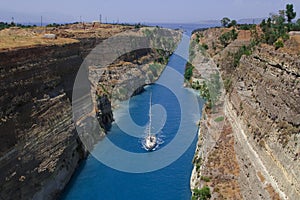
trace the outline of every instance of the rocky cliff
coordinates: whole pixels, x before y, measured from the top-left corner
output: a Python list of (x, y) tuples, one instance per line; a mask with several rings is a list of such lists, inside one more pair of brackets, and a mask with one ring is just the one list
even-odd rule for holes
[[(219, 41), (219, 36), (229, 30), (211, 29), (197, 34), (202, 34), (199, 43), (204, 43), (208, 45), (208, 50), (204, 53), (198, 53), (193, 62), (196, 70), (202, 72), (205, 67), (209, 68), (214, 65), (218, 68), (222, 76), (227, 93), (224, 97), (220, 97), (217, 106), (223, 104), (221, 109), (217, 109), (206, 112), (207, 117), (202, 119), (198, 152), (195, 159), (202, 159), (201, 166), (198, 170), (194, 169), (194, 175), (192, 179), (193, 189), (207, 184), (212, 190), (213, 198), (256, 199), (299, 199), (300, 195), (299, 140), (300, 109), (299, 104), (300, 99), (299, 56), (299, 48), (293, 37), (285, 43), (286, 47), (277, 50), (273, 47), (263, 44), (255, 46), (251, 54), (243, 55), (234, 65), (234, 57), (242, 46), (250, 45), (251, 35), (250, 31), (240, 31), (237, 38), (224, 48)], [(216, 118), (220, 115), (225, 117), (223, 124), (215, 125)], [(206, 183), (201, 176), (207, 176), (211, 179)], [(216, 130), (218, 126), (224, 130), (220, 133)], [(230, 162), (222, 161), (225, 156)], [(214, 134), (218, 137), (211, 138)], [(293, 48), (289, 48), (292, 44)]]
[[(154, 28), (144, 28), (130, 32), (123, 36), (115, 38), (107, 43), (102, 44), (101, 48), (92, 52), (87, 59), (89, 63), (87, 67), (91, 84), (91, 90), (90, 94), (92, 103), (92, 109), (88, 108), (81, 112), (77, 118), (81, 127), (90, 128), (89, 124), (94, 123), (90, 116), (93, 115), (97, 116), (98, 121), (100, 125), (100, 129), (109, 130), (113, 119), (112, 109), (118, 107), (118, 103), (144, 91), (144, 86), (153, 83), (157, 80), (167, 64), (169, 56), (172, 54), (181, 38), (181, 33), (178, 31), (170, 31), (166, 29)], [(83, 140), (87, 142), (89, 147), (100, 138), (89, 133)]]
[[(64, 188), (77, 166), (79, 161), (86, 155), (76, 132), (72, 117), (71, 99), (74, 80), (78, 70), (85, 56), (93, 47), (104, 39), (125, 29), (115, 29), (110, 33), (95, 35), (80, 30), (76, 31), (73, 27), (67, 27), (60, 31), (75, 32), (64, 39), (60, 38), (54, 41), (38, 39), (43, 43), (10, 48), (0, 50), (0, 69), (1, 73), (0, 90), (1, 95), (0, 100), (0, 170), (0, 199), (53, 199)], [(33, 34), (32, 39), (37, 37), (38, 28), (33, 30), (26, 30), (26, 34)], [(23, 29), (16, 32), (8, 32), (17, 36), (24, 33)], [(101, 33), (102, 29), (89, 30), (95, 33)], [(84, 37), (79, 37), (78, 32), (85, 33)], [(15, 41), (23, 44), (28, 41)], [(24, 38), (29, 41), (32, 38)]]
[[(0, 90), (0, 143), (0, 199), (55, 199), (70, 179), (80, 160), (87, 156), (86, 147), (82, 143), (82, 139), (88, 147), (92, 147), (95, 143), (94, 139), (87, 141), (85, 136), (79, 137), (72, 115), (72, 96), (75, 77), (84, 59), (91, 49), (105, 39), (115, 34), (133, 28), (131, 27), (85, 24), (83, 28), (79, 24), (55, 28), (48, 28), (47, 31), (58, 36), (57, 40), (46, 40), (40, 39), (39, 32), (43, 31), (38, 28), (27, 30), (16, 29), (15, 32), (4, 30), (9, 35), (14, 34), (21, 35), (11, 48), (8, 43), (5, 49), (1, 49), (0, 56), (1, 85)], [(118, 58), (106, 68), (100, 70), (101, 77), (89, 80), (96, 85), (92, 92), (94, 107), (93, 118), (95, 114), (101, 127), (95, 134), (98, 139), (104, 136), (113, 119), (112, 110), (112, 97), (111, 88), (116, 88), (116, 95), (118, 99), (123, 100), (142, 91), (143, 85), (151, 83), (158, 78), (164, 67), (171, 51), (162, 51), (149, 48), (133, 51)], [(135, 80), (140, 87), (130, 93), (120, 89), (119, 85), (127, 86)], [(99, 71), (88, 65), (91, 74)], [(180, 37), (175, 37), (174, 44), (179, 41)]]
[(80, 146), (80, 142), (77, 138), (72, 118), (70, 99), (72, 90), (72, 81), (82, 61), (80, 54), (80, 42), (75, 42), (71, 44), (26, 48), (5, 52), (1, 52), (1, 103), (1, 122), (0, 126), (1, 132), (1, 175), (0, 179), (1, 183), (1, 199), (40, 199), (42, 195), (47, 200), (64, 187), (77, 165), (78, 161), (83, 158)]

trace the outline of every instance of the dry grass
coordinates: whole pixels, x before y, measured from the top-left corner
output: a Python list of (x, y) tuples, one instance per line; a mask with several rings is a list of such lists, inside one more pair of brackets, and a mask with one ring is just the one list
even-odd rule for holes
[(292, 50), (296, 53), (299, 53), (300, 51), (300, 35), (293, 35), (295, 36), (291, 36), (290, 39), (291, 42), (289, 43), (291, 43), (290, 48)]
[(67, 37), (78, 38), (85, 38), (89, 37), (104, 38), (102, 39), (108, 38), (116, 34), (133, 28), (132, 26), (115, 25), (105, 24), (96, 24), (87, 23), (83, 24), (80, 24), (66, 25), (62, 27), (59, 28), (61, 29), (49, 28), (49, 32), (61, 35), (61, 33)]
[(251, 35), (251, 31), (249, 30), (239, 30), (238, 32), (238, 36), (237, 40), (242, 41), (250, 41), (252, 37)]
[[(10, 50), (16, 48), (21, 48), (33, 46), (50, 45), (59, 45), (73, 43), (79, 41), (76, 39), (84, 38), (88, 38), (93, 37), (105, 39), (111, 36), (129, 29), (131, 29), (134, 27), (118, 25), (102, 24), (95, 24), (87, 23), (85, 24), (77, 24), (65, 25), (57, 28), (53, 27), (39, 27), (24, 29), (18, 28), (12, 27), (14, 28), (5, 29), (0, 31), (0, 51)], [(47, 39), (43, 38), (45, 33), (52, 33), (57, 35), (59, 37), (56, 39)]]
[(300, 35), (295, 35), (290, 37), (292, 38), (290, 39), (294, 39), (297, 43), (299, 48), (300, 46)]
[(35, 29), (19, 29), (11, 28), (9, 29), (5, 29), (1, 31), (0, 32), (0, 50), (10, 50), (16, 48), (45, 45), (58, 45), (71, 43), (78, 42), (77, 40), (68, 38), (46, 39), (43, 38), (44, 33), (37, 28)]
[(210, 182), (206, 183), (213, 189), (213, 194), (217, 196), (218, 199), (241, 199), (242, 197), (240, 192), (240, 188), (237, 179), (239, 175), (239, 165), (237, 161), (235, 152), (234, 147), (234, 138), (232, 134), (232, 129), (228, 121), (226, 120), (220, 137), (216, 145), (213, 150), (209, 154), (207, 163), (203, 175), (210, 177)]

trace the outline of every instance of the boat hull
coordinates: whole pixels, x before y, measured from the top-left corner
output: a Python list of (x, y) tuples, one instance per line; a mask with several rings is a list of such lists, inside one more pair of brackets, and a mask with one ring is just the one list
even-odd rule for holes
[(148, 136), (145, 138), (145, 148), (149, 151), (153, 150), (156, 146), (157, 144), (157, 140), (156, 136), (152, 135)]

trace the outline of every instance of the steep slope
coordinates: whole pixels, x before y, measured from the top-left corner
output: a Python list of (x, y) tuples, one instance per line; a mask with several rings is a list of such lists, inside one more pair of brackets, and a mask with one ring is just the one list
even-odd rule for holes
[[(1, 50), (0, 54), (1, 84), (0, 91), (1, 95), (0, 102), (0, 138), (1, 142), (0, 151), (0, 198), (5, 199), (52, 199), (63, 189), (76, 168), (78, 163), (86, 155), (77, 134), (72, 118), (71, 99), (74, 79), (86, 53), (94, 46), (104, 39), (123, 30), (123, 28), (108, 34), (104, 37), (85, 34), (85, 39), (80, 40), (65, 38), (56, 41), (39, 39), (38, 28), (33, 30), (10, 30), (9, 34), (16, 35), (16, 45), (19, 41), (20, 46)], [(41, 44), (35, 44), (36, 40), (45, 42)], [(69, 31), (73, 28), (67, 27), (63, 30)], [(102, 32), (98, 28), (95, 32)], [(72, 37), (76, 39), (76, 32)], [(23, 34), (31, 36), (25, 38)], [(33, 43), (30, 43), (31, 38)]]
[[(197, 76), (196, 69), (200, 75), (204, 68), (218, 67), (222, 75), (227, 93), (225, 97), (220, 96), (218, 105), (224, 102), (223, 109), (210, 110), (206, 119), (202, 118), (203, 123), (215, 119), (217, 115), (225, 115), (228, 120), (224, 120), (223, 128), (231, 126), (229, 137), (234, 137), (234, 143), (218, 134), (212, 145), (201, 145), (210, 141), (202, 136), (216, 134), (216, 126), (206, 128), (202, 126), (199, 143), (200, 147), (206, 149), (205, 153), (196, 153), (196, 165), (198, 158), (202, 158), (201, 169), (194, 169), (194, 175), (192, 179), (192, 189), (207, 184), (211, 187), (214, 198), (225, 197), (229, 198), (233, 187), (238, 187), (239, 193), (245, 199), (300, 199), (299, 160), (299, 136), (300, 111), (299, 102), (300, 98), (299, 57), (299, 50), (293, 41), (293, 37), (286, 42), (286, 48), (276, 50), (272, 47), (264, 44), (257, 46), (250, 56), (243, 55), (235, 68), (234, 57), (242, 46), (250, 44), (251, 35), (249, 31), (239, 31), (238, 38), (224, 48), (219, 41), (219, 36), (227, 30), (217, 29), (211, 29), (197, 34), (203, 34), (199, 42), (208, 44), (208, 51), (202, 55), (199, 51), (193, 62), (195, 67), (194, 80), (203, 78)], [(227, 159), (232, 161), (232, 167), (223, 164), (221, 168), (225, 169), (219, 176), (219, 180), (215, 181), (217, 168), (211, 164), (221, 159), (223, 154), (230, 155)], [(220, 184), (225, 179), (220, 177), (226, 175), (226, 169), (230, 170), (232, 173), (237, 170), (232, 179), (237, 181), (237, 185), (226, 186), (216, 190), (216, 185)], [(235, 148), (229, 152), (224, 148), (220, 148), (220, 144), (225, 143)], [(207, 183), (200, 180), (200, 176), (209, 176), (212, 180)], [(213, 156), (218, 158), (213, 161), (209, 158)], [(240, 199), (236, 195), (233, 199)], [(209, 150), (206, 146), (210, 146)]]

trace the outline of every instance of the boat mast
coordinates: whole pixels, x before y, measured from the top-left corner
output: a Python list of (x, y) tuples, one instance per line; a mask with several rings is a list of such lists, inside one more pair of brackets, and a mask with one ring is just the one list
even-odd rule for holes
[(152, 118), (152, 114), (151, 110), (152, 102), (151, 103), (152, 99), (152, 94), (150, 91), (150, 101), (149, 105), (150, 103), (149, 110), (149, 123), (148, 134), (150, 137), (151, 133), (151, 128)]

